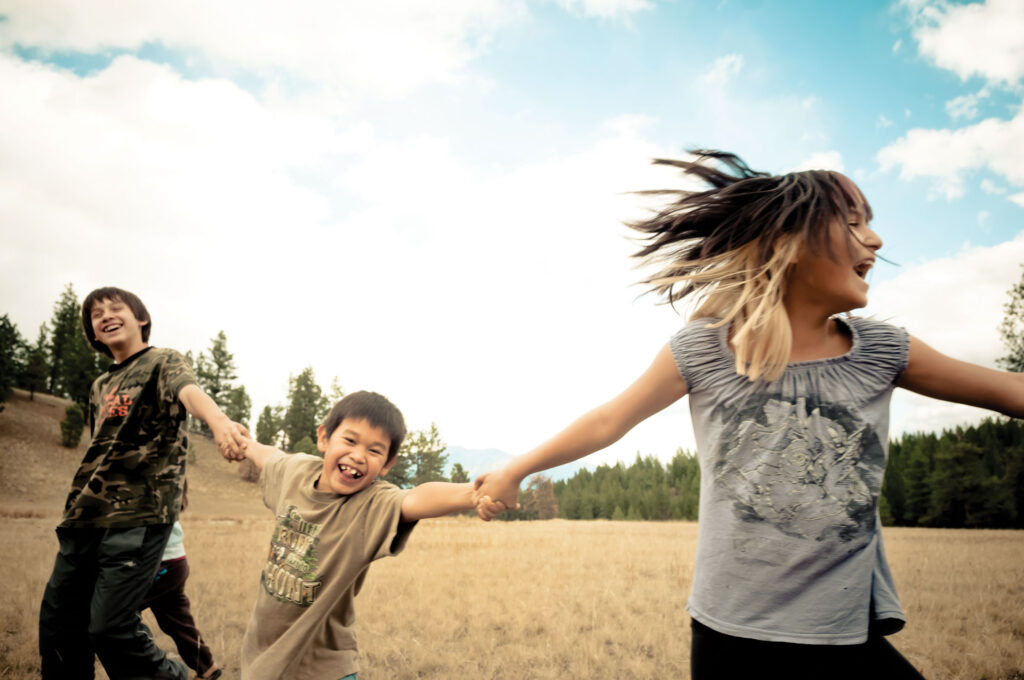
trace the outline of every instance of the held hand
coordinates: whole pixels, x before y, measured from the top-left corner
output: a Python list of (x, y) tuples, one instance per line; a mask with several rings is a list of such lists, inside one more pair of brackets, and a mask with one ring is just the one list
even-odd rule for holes
[(518, 509), (519, 488), (521, 480), (509, 474), (506, 470), (502, 469), (479, 476), (474, 482), (475, 498), (478, 504), (482, 497), (487, 497), (503, 504), (506, 509)]
[(476, 509), (479, 517), (484, 521), (490, 521), (499, 514), (507, 510), (507, 508), (503, 502), (499, 501), (494, 501), (488, 496), (480, 496), (476, 503)]
[(221, 454), (229, 461), (240, 461), (245, 459), (245, 451), (248, 440), (252, 438), (246, 427), (234, 421), (226, 420), (224, 426), (212, 428), (215, 441)]

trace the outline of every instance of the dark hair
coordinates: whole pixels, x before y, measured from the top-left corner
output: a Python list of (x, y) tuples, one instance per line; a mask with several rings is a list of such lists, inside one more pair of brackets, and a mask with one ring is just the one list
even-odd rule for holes
[(324, 422), (325, 435), (329, 438), (336, 428), (346, 419), (364, 419), (371, 425), (384, 431), (391, 438), (387, 461), (389, 463), (396, 457), (406, 434), (406, 428), (401, 411), (385, 397), (375, 392), (359, 391), (345, 396), (334, 405)]
[(85, 299), (82, 305), (82, 325), (86, 338), (94, 350), (109, 357), (113, 357), (111, 350), (103, 343), (96, 339), (92, 326), (91, 317), (91, 310), (94, 305), (104, 300), (119, 301), (125, 304), (129, 307), (137, 321), (145, 323), (141, 327), (142, 341), (148, 342), (152, 327), (152, 321), (148, 311), (140, 299), (132, 293), (116, 287), (104, 287), (93, 290)]
[[(700, 289), (701, 285), (685, 278), (704, 268), (709, 260), (757, 241), (759, 265), (771, 260), (776, 241), (780, 236), (799, 232), (810, 250), (815, 253), (825, 251), (834, 258), (828, 227), (833, 220), (840, 219), (846, 224), (851, 211), (861, 211), (866, 221), (872, 218), (871, 207), (852, 180), (836, 171), (810, 170), (778, 175), (755, 171), (736, 155), (720, 151), (696, 149), (689, 151), (697, 157), (692, 161), (656, 159), (652, 163), (680, 168), (684, 174), (700, 180), (712, 188), (703, 191), (659, 190), (637, 192), (649, 195), (673, 195), (676, 199), (649, 219), (630, 223), (630, 227), (642, 233), (640, 240), (645, 245), (633, 256), (668, 263), (658, 274), (645, 282), (672, 303)], [(722, 168), (711, 165), (709, 161), (717, 162)]]

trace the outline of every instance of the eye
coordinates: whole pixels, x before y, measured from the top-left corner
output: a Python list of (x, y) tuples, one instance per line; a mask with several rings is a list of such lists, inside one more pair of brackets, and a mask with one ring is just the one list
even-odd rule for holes
[(348, 444), (353, 445), (355, 444), (355, 440), (349, 437), (343, 437), (343, 441)]

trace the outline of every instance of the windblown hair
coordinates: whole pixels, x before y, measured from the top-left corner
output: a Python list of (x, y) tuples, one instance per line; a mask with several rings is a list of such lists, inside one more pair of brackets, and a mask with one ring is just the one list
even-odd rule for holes
[(107, 345), (97, 340), (92, 327), (91, 316), (92, 308), (96, 303), (106, 300), (122, 302), (129, 307), (137, 321), (145, 323), (141, 327), (142, 342), (148, 342), (152, 327), (152, 320), (146, 307), (136, 295), (128, 291), (115, 287), (103, 287), (92, 291), (83, 302), (81, 311), (82, 325), (87, 340), (94, 350), (109, 357), (113, 358), (113, 354)]
[[(648, 195), (667, 195), (675, 198), (649, 219), (628, 224), (641, 233), (642, 248), (633, 255), (660, 270), (644, 282), (669, 305), (688, 297), (698, 303), (692, 318), (717, 318), (714, 327), (731, 324), (731, 341), (736, 357), (736, 371), (752, 380), (776, 378), (784, 371), (791, 350), (792, 332), (783, 302), (786, 291), (787, 271), (802, 246), (814, 254), (825, 253), (834, 259), (836, 245), (830, 237), (830, 226), (838, 220), (845, 226), (852, 212), (871, 220), (871, 208), (855, 184), (839, 172), (820, 170), (795, 172), (779, 176), (753, 170), (735, 154), (710, 150), (692, 150), (694, 161), (655, 159), (654, 164), (672, 166), (712, 187), (704, 191), (662, 190), (639, 192)], [(846, 247), (853, 248), (852, 235), (848, 236)]]
[(393, 403), (379, 393), (364, 391), (358, 391), (345, 396), (334, 405), (323, 424), (326, 436), (329, 438), (346, 417), (355, 420), (366, 420), (371, 426), (381, 429), (391, 439), (387, 459), (388, 463), (395, 459), (407, 432), (402, 413)]

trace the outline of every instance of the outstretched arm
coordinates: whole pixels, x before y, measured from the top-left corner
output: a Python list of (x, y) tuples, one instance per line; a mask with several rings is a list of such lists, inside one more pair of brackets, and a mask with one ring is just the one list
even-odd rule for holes
[(998, 371), (955, 359), (941, 353), (911, 335), (908, 364), (897, 384), (901, 387), (933, 398), (990, 409), (1013, 417), (1024, 418), (1024, 374)]
[(426, 482), (413, 488), (406, 494), (401, 506), (401, 512), (403, 521), (409, 522), (432, 517), (437, 517), (475, 508), (473, 483)]
[(612, 400), (586, 413), (548, 441), (527, 453), (516, 458), (503, 468), (479, 477), (476, 481), (477, 497), (488, 496), (495, 501), (477, 507), (481, 518), (487, 520), (493, 517), (499, 503), (509, 508), (517, 507), (519, 487), (523, 479), (534, 473), (573, 461), (606, 447), (618, 440), (636, 425), (652, 415), (662, 410), (687, 394), (688, 388), (675, 363), (670, 347), (667, 343), (658, 353), (649, 367), (634, 383)]
[(178, 393), (178, 398), (190, 414), (206, 423), (209, 427), (222, 454), (229, 460), (241, 460), (245, 457), (244, 450), (247, 443), (249, 434), (246, 428), (240, 424), (232, 421), (224, 414), (216, 403), (195, 383), (184, 386)]
[(246, 439), (246, 446), (243, 451), (243, 459), (247, 458), (253, 462), (258, 469), (262, 470), (268, 458), (279, 450), (274, 447), (257, 442), (251, 439)]

